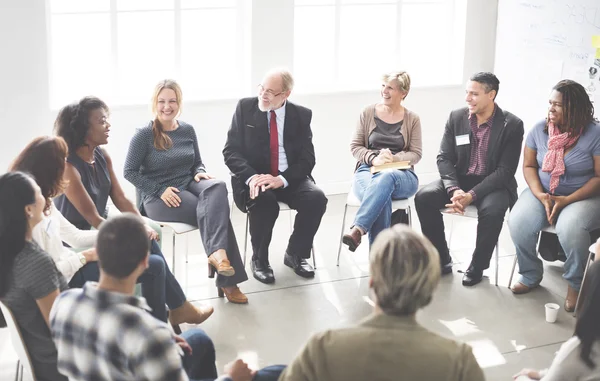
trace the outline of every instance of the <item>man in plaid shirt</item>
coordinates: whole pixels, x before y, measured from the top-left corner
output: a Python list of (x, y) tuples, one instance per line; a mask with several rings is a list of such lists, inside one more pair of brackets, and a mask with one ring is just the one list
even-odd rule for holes
[(505, 213), (517, 201), (517, 183), (514, 177), (519, 161), (524, 132), (523, 121), (513, 114), (500, 108), (495, 102), (499, 87), (499, 79), (488, 71), (474, 74), (467, 83), (465, 100), (468, 106), (451, 112), (447, 122), (437, 158), (437, 164), (441, 179), (427, 185), (416, 193), (415, 204), (423, 234), (432, 242), (439, 252), (443, 274), (452, 274), (452, 262), (445, 237), (443, 219), (439, 209), (446, 207), (453, 213), (464, 214), (466, 207), (472, 204), (477, 208), (478, 223), (476, 245), (471, 262), (462, 280), (464, 286), (473, 286), (482, 280), (483, 270), (487, 269), (503, 225)]
[[(85, 380), (101, 381), (118, 380), (161, 380), (216, 379), (215, 350), (211, 339), (200, 329), (187, 330), (180, 336), (174, 335), (165, 323), (154, 318), (147, 312), (149, 308), (144, 298), (133, 296), (136, 280), (148, 266), (149, 244), (144, 226), (140, 219), (132, 214), (126, 213), (104, 222), (98, 234), (97, 250), (101, 272), (99, 283), (88, 282), (83, 289), (70, 289), (57, 298), (51, 311), (50, 320), (52, 335), (58, 351), (58, 370), (72, 381)], [(243, 361), (238, 359), (226, 367), (227, 375), (219, 377), (218, 380), (244, 381), (249, 380), (276, 380), (282, 368), (278, 367), (267, 368), (259, 372), (250, 370)]]

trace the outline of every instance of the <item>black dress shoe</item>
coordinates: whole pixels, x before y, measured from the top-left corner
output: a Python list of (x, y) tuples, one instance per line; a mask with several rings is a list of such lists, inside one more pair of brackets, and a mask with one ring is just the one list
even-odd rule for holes
[(310, 264), (303, 258), (292, 256), (286, 253), (284, 257), (284, 264), (289, 267), (293, 269), (296, 274), (302, 277), (307, 278), (313, 278), (315, 274), (314, 270)]
[(469, 267), (469, 268), (465, 273), (462, 280), (462, 284), (465, 286), (473, 286), (481, 282), (481, 281), (483, 277), (483, 272), (484, 271), (475, 269), (476, 268)]
[(268, 262), (260, 260), (254, 260), (254, 258), (251, 262), (251, 268), (254, 278), (261, 282), (265, 284), (271, 284), (275, 282), (273, 271), (271, 267)]
[(441, 266), (441, 274), (444, 275), (452, 274), (452, 272), (453, 262), (449, 262)]

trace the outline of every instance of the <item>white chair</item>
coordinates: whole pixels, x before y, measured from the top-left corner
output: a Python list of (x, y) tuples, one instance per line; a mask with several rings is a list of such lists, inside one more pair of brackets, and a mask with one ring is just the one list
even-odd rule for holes
[[(450, 209), (444, 208), (440, 210), (443, 214), (446, 214), (458, 217), (464, 217), (477, 219), (478, 215), (477, 208), (473, 205), (468, 205), (463, 215), (451, 213)], [(499, 242), (496, 242), (495, 249), (495, 285), (498, 286), (499, 257)], [(452, 239), (452, 229), (451, 227), (448, 242), (448, 247), (450, 251)]]
[[(246, 263), (249, 232), (249, 213), (246, 213), (245, 237), (244, 242), (244, 252), (243, 261), (244, 267)], [(278, 202), (280, 211), (281, 212), (289, 211), (289, 220), (290, 230), (293, 230), (293, 219), (292, 214), (293, 210), (287, 204), (282, 202)], [(311, 249), (313, 262), (313, 268), (316, 269), (316, 265), (314, 244)]]
[[(172, 242), (172, 267), (171, 272), (175, 275), (176, 255), (176, 240), (177, 236), (194, 231), (199, 229), (196, 226), (183, 223), (176, 222), (172, 222), (156, 221), (152, 220), (157, 224), (161, 226), (161, 228), (168, 228), (173, 231)], [(186, 264), (188, 259), (188, 255), (187, 244), (186, 247)]]
[(584, 284), (586, 280), (587, 273), (590, 266), (593, 262), (595, 258), (596, 245), (595, 241), (589, 248), (589, 252), (588, 259), (587, 259), (583, 277), (582, 281), (575, 308), (574, 313), (574, 315), (578, 312), (579, 306), (581, 302), (582, 294), (584, 291)]
[[(346, 218), (348, 207), (353, 207), (357, 208), (361, 206), (361, 202), (355, 194), (352, 187), (348, 193), (346, 202), (344, 212), (338, 249), (337, 260), (337, 266), (339, 266), (341, 251), (343, 236), (346, 224)], [(411, 205), (413, 201), (414, 197), (410, 197), (409, 199), (392, 200), (392, 212), (399, 210), (403, 210), (407, 212), (408, 218), (408, 225), (412, 227), (411, 210)]]
[(1, 302), (0, 303), (0, 309), (6, 321), (11, 338), (12, 343), (18, 357), (16, 372), (15, 381), (23, 380), (25, 372), (29, 374), (34, 381), (35, 379), (35, 375), (33, 371), (33, 368), (29, 354), (22, 337), (21, 333), (14, 316), (8, 307)]

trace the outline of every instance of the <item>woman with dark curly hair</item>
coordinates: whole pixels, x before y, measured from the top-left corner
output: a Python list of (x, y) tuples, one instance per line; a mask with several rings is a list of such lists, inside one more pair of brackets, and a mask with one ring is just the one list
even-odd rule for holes
[[(65, 106), (60, 110), (55, 123), (55, 133), (66, 141), (69, 149), (64, 177), (68, 184), (63, 194), (58, 196), (54, 201), (58, 210), (65, 218), (79, 229), (88, 230), (92, 227), (98, 228), (107, 216), (106, 208), (109, 196), (119, 211), (133, 213), (141, 217), (136, 207), (125, 195), (115, 174), (110, 156), (101, 146), (107, 144), (111, 125), (108, 121), (109, 107), (101, 100), (95, 97), (88, 96), (75, 103)], [(175, 326), (183, 323), (200, 324), (213, 313), (213, 308), (209, 306), (196, 307), (186, 300), (182, 289), (168, 267), (156, 242), (157, 234), (150, 226), (145, 225), (152, 243), (151, 252), (161, 256), (166, 270), (166, 302), (169, 308), (169, 321)]]
[(523, 173), (529, 188), (523, 191), (510, 214), (509, 221), (510, 234), (515, 245), (521, 279), (510, 288), (514, 294), (524, 294), (540, 285), (543, 275), (543, 265), (536, 252), (536, 243), (541, 229), (554, 224), (561, 245), (566, 255), (564, 278), (569, 283), (564, 307), (569, 313), (574, 311), (591, 242), (590, 232), (600, 228), (600, 124), (594, 118), (594, 108), (583, 86), (571, 80), (562, 80), (555, 85), (550, 95), (547, 118), (536, 124), (528, 134), (524, 150)]

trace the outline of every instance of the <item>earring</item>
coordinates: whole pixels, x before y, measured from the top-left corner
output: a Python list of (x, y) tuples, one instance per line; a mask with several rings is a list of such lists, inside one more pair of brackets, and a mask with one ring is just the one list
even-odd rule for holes
[(31, 214), (29, 214), (27, 215), (28, 219), (30, 219), (34, 216)]

